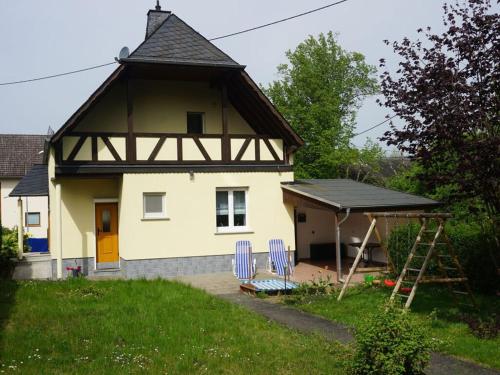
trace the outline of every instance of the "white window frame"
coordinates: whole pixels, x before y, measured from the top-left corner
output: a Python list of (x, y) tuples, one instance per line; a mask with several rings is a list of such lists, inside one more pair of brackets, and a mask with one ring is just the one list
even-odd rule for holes
[[(248, 187), (237, 187), (233, 188), (217, 188), (216, 192), (224, 191), (228, 192), (228, 212), (229, 218), (227, 227), (218, 227), (216, 221), (216, 233), (234, 233), (251, 232), (249, 225), (249, 196)], [(234, 226), (234, 198), (233, 193), (236, 191), (245, 191), (245, 218), (246, 226)]]
[[(143, 220), (151, 220), (166, 219), (168, 218), (166, 208), (166, 193), (162, 192), (146, 192), (144, 193), (143, 194)], [(150, 196), (161, 196), (162, 198), (162, 212), (158, 213), (147, 213), (146, 210), (146, 198)]]
[[(41, 213), (39, 212), (29, 211), (31, 212), (25, 212), (25, 226), (28, 227), (40, 227), (41, 225)], [(28, 217), (31, 215), (37, 215), (38, 217), (38, 224), (29, 224), (28, 221)]]

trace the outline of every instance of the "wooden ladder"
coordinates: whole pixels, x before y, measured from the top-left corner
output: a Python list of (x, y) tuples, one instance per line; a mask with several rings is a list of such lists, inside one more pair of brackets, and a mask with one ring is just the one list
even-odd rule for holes
[[(473, 306), (476, 306), (468, 281), (460, 264), (450, 241), (444, 232), (445, 220), (441, 218), (437, 218), (438, 224), (437, 229), (428, 229), (428, 223), (427, 218), (421, 218), (421, 227), (416, 239), (391, 295), (390, 301), (394, 301), (396, 295), (406, 300), (404, 308), (409, 308), (415, 296), (419, 284), (430, 283), (446, 283), (455, 297), (459, 294), (468, 296), (471, 300)], [(432, 258), (436, 259), (437, 265), (441, 274), (441, 278), (433, 277), (424, 277)], [(435, 245), (445, 245), (449, 254), (439, 254)], [(450, 284), (462, 284), (465, 288), (461, 290), (454, 290)], [(401, 288), (404, 286), (410, 289), (409, 295), (401, 293)], [(444, 242), (437, 242), (441, 237)], [(448, 263), (444, 263), (444, 259), (448, 259)], [(456, 274), (450, 277), (450, 273)], [(452, 265), (448, 265), (450, 261)]]

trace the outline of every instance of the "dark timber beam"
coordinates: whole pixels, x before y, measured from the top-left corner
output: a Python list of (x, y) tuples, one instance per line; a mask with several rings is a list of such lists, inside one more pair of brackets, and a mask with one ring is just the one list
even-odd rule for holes
[(67, 159), (69, 161), (73, 161), (83, 145), (87, 138), (86, 136), (81, 136), (75, 145), (73, 149), (69, 155)]
[(206, 150), (203, 145), (197, 137), (193, 137), (193, 139), (195, 143), (199, 149), (206, 161), (210, 161), (212, 160)]
[(148, 161), (154, 161), (166, 140), (166, 136), (161, 136), (151, 154), (148, 159)]
[(121, 157), (120, 156), (110, 141), (108, 137), (101, 137), (101, 138), (108, 149), (111, 153), (113, 157), (116, 161), (122, 161)]
[(130, 79), (127, 79), (126, 86), (127, 111), (127, 127), (128, 131), (126, 145), (126, 160), (130, 162), (134, 162), (136, 158), (136, 149), (134, 133), (133, 110), (133, 94), (130, 82)]
[(222, 142), (222, 160), (225, 162), (229, 162), (231, 157), (230, 144), (230, 140), (228, 136), (229, 132), (228, 113), (228, 97), (227, 88), (226, 84), (223, 84), (221, 89), (222, 97), (222, 131), (223, 135)]
[[(247, 138), (244, 142), (235, 159), (235, 161), (240, 161), (242, 158), (250, 143), (252, 139), (253, 138)], [(254, 141), (258, 142), (259, 140), (257, 139)]]

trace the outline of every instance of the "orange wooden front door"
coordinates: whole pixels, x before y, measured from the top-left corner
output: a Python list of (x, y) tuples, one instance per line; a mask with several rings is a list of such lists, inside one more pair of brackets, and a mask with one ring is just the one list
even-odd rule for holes
[(98, 263), (111, 262), (118, 262), (119, 257), (118, 250), (118, 207), (117, 203), (96, 203), (95, 207), (96, 223), (96, 233), (97, 261)]

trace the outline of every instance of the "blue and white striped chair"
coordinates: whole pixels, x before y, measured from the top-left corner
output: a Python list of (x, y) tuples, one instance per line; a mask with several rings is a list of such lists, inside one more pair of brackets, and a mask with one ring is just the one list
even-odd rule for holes
[(279, 276), (289, 276), (293, 274), (294, 269), (293, 265), (293, 261), (288, 262), (288, 257), (283, 240), (279, 239), (270, 239), (269, 242), (269, 257), (268, 264), (269, 272), (277, 274)]
[(251, 242), (246, 240), (236, 241), (236, 250), (235, 257), (232, 262), (234, 275), (240, 280), (250, 280), (254, 278), (256, 271), (256, 260), (252, 254), (252, 247)]

